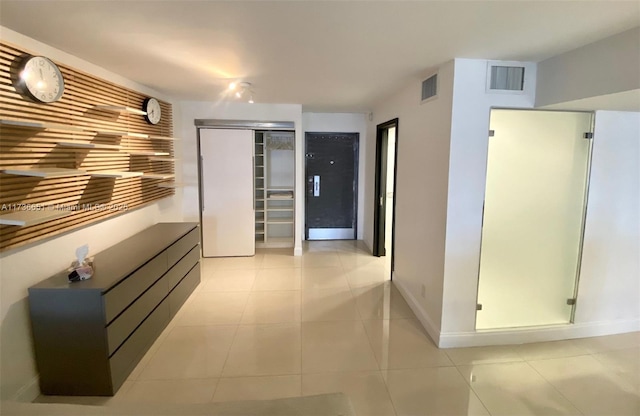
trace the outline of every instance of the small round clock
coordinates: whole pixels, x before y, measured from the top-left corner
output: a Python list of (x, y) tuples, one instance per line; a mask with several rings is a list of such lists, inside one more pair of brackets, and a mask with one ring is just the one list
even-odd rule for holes
[(42, 56), (26, 56), (19, 67), (19, 74), (17, 78), (16, 87), (21, 94), (31, 100), (41, 103), (51, 103), (60, 99), (64, 91), (64, 79), (57, 65), (47, 58)]
[(161, 118), (161, 108), (159, 103), (157, 99), (153, 98), (148, 98), (144, 100), (143, 109), (146, 113), (145, 118), (149, 124), (158, 124)]

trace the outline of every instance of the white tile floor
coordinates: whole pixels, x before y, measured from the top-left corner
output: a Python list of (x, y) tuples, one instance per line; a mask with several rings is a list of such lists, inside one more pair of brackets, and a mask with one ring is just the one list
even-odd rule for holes
[(114, 398), (73, 398), (42, 396), (37, 401), (106, 404), (122, 401), (196, 403), (233, 400), (277, 398), (345, 391), (359, 416), (390, 415), (640, 415), (640, 333), (516, 346), (504, 346), (439, 350), (428, 337), (402, 297), (385, 275), (385, 259), (373, 258), (356, 242), (317, 242), (308, 244), (302, 257), (292, 257), (289, 250), (263, 250), (251, 258), (203, 259), (201, 284), (143, 359)]

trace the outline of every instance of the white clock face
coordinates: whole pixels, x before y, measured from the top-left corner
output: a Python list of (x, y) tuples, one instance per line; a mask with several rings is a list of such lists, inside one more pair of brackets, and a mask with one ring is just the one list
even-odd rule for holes
[(28, 96), (33, 99), (45, 103), (49, 103), (54, 102), (60, 99), (64, 90), (64, 81), (61, 73), (58, 67), (51, 61), (45, 57), (38, 56), (27, 59), (20, 74), (20, 78), (24, 84)]
[(160, 121), (161, 117), (161, 108), (159, 102), (154, 98), (149, 98), (145, 103), (145, 107), (144, 109), (147, 113), (146, 117), (149, 123), (156, 124)]

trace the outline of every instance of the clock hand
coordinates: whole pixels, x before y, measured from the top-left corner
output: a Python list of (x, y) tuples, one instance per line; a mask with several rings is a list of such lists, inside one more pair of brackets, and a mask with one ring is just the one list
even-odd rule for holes
[(40, 67), (39, 70), (40, 76), (42, 80), (44, 79), (42, 70)]

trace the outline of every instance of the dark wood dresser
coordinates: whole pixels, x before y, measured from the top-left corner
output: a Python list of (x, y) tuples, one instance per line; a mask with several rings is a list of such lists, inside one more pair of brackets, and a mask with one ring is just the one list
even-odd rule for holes
[(200, 231), (197, 223), (159, 223), (95, 255), (93, 278), (69, 284), (67, 270), (29, 288), (29, 304), (41, 393), (53, 395), (114, 395), (152, 344), (200, 282)]

